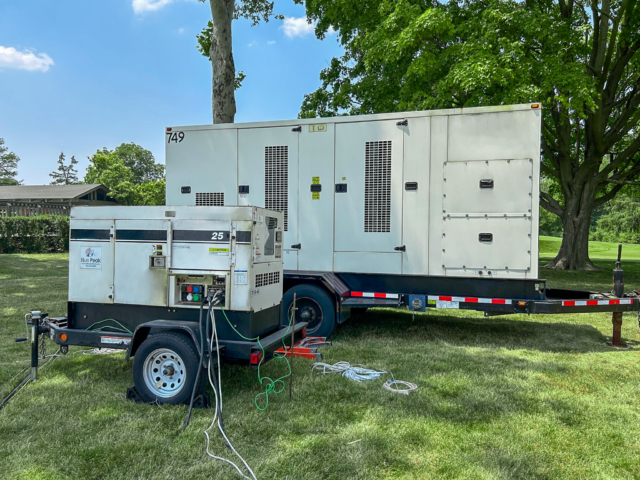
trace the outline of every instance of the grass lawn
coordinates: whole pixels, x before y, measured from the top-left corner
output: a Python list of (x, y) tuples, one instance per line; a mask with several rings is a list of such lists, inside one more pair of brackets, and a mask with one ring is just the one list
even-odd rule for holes
[[(589, 254), (591, 259), (617, 259), (617, 254), (618, 244), (606, 242), (589, 242)], [(539, 236), (539, 255), (543, 258), (553, 258), (559, 251), (562, 239), (557, 237)], [(622, 255), (622, 260), (640, 260), (640, 245), (632, 244), (623, 244)]]
[[(381, 380), (358, 384), (337, 376), (311, 375), (311, 360), (294, 359), (294, 399), (284, 394), (272, 396), (268, 410), (260, 413), (252, 403), (260, 389), (255, 372), (247, 368), (224, 366), (223, 377), (226, 432), (260, 479), (425, 479), (429, 478), (498, 479), (640, 478), (640, 358), (638, 324), (631, 314), (624, 317), (623, 336), (636, 349), (620, 352), (605, 345), (611, 330), (610, 315), (519, 316), (486, 318), (469, 311), (435, 311), (414, 315), (392, 310), (376, 310), (343, 324), (333, 337), (334, 347), (323, 350), (325, 362), (347, 361), (390, 371), (398, 378), (419, 384), (418, 392), (406, 397), (384, 391)], [(0, 413), (0, 477), (11, 479), (158, 479), (239, 478), (229, 466), (206, 457), (202, 431), (211, 420), (212, 411), (195, 411), (189, 429), (178, 436), (187, 408), (138, 405), (123, 400), (126, 388), (132, 384), (131, 368), (122, 354), (88, 356), (72, 351), (43, 369), (39, 382), (27, 386)], [(54, 314), (65, 313), (67, 256), (63, 255), (1, 255), (0, 266), (0, 387), (28, 361), (28, 345), (12, 343), (15, 336), (24, 336), (23, 313), (38, 308)], [(606, 272), (542, 272), (552, 286), (609, 289), (612, 260), (595, 260)], [(640, 262), (625, 261), (628, 287), (640, 288)], [(214, 433), (211, 450), (228, 457), (232, 454)], [(264, 373), (275, 377), (285, 368), (271, 361)]]

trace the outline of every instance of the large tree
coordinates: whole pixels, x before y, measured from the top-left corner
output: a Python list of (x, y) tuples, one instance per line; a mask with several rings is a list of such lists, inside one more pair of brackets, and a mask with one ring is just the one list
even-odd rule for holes
[(7, 185), (18, 185), (20, 182), (16, 179), (17, 171), (17, 166), (20, 159), (15, 153), (8, 151), (3, 138), (0, 138), (0, 186)]
[(57, 170), (50, 173), (49, 176), (53, 179), (51, 183), (53, 185), (61, 185), (78, 184), (77, 170), (75, 166), (78, 162), (73, 155), (68, 165), (65, 164), (65, 156), (62, 151), (58, 159), (58, 166)]
[[(198, 36), (198, 50), (211, 61), (212, 71), (212, 101), (213, 123), (233, 123), (236, 111), (235, 92), (244, 78), (242, 71), (237, 77), (232, 47), (232, 20), (240, 18), (250, 19), (255, 26), (262, 20), (268, 22), (273, 13), (273, 2), (266, 0), (216, 0), (209, 0), (212, 19)], [(283, 18), (277, 14), (276, 18)]]
[(88, 159), (90, 163), (84, 178), (84, 183), (101, 183), (109, 189), (109, 196), (113, 198), (120, 203), (127, 205), (163, 205), (165, 201), (164, 165), (156, 163), (152, 153), (140, 146), (132, 143), (122, 144), (111, 151), (105, 148), (99, 150)]
[(438, 2), (434, 0), (306, 0), (307, 16), (317, 21), (316, 34), (321, 37), (331, 28), (336, 29), (346, 52), (342, 58), (334, 58), (328, 68), (321, 72), (322, 87), (304, 98), (301, 110), (302, 117), (528, 102), (543, 102), (542, 172), (553, 188), (541, 193), (541, 205), (562, 220), (563, 238), (560, 253), (548, 266), (565, 269), (595, 269), (588, 256), (588, 239), (590, 219), (594, 208), (611, 199), (626, 184), (634, 182), (640, 171), (640, 8), (638, 0), (556, 0)]

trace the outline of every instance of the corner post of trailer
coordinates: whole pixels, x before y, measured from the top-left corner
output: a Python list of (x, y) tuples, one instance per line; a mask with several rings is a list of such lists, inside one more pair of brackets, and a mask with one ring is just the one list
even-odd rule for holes
[(43, 317), (47, 316), (47, 314), (42, 314), (38, 311), (34, 311), (30, 313), (31, 331), (31, 379), (34, 383), (37, 379), (37, 372), (39, 364), (38, 353), (38, 347), (41, 330), (41, 321)]
[[(613, 293), (617, 298), (621, 298), (624, 294), (624, 272), (621, 266), (621, 256), (622, 244), (618, 244), (618, 255), (614, 270), (613, 271)], [(621, 341), (621, 333), (623, 312), (614, 312), (612, 315), (612, 321), (613, 329), (611, 346), (616, 347), (623, 348), (627, 346)]]

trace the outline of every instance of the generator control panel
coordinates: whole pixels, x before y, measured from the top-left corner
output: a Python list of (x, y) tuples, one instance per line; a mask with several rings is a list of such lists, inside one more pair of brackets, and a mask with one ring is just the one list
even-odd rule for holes
[(227, 290), (227, 275), (181, 276), (175, 276), (176, 288), (174, 289), (176, 297), (173, 305), (192, 305), (201, 303), (207, 296), (211, 292), (218, 292), (221, 298), (225, 298)]

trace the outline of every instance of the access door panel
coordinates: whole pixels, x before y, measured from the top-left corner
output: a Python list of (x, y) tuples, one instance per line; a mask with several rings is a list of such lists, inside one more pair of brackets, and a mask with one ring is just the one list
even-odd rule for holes
[(238, 133), (238, 205), (248, 205), (262, 207), (273, 210), (283, 212), (285, 227), (283, 238), (284, 253), (283, 258), (285, 269), (297, 269), (297, 254), (286, 254), (292, 250), (297, 252), (298, 232), (298, 132), (292, 130), (292, 127), (270, 127), (266, 128), (241, 129)]
[(496, 271), (518, 271), (521, 276), (530, 269), (532, 260), (531, 251), (531, 216), (488, 216), (465, 216), (447, 217), (443, 223), (442, 263), (447, 275), (469, 275), (474, 276), (495, 274)]
[(189, 270), (193, 271), (202, 270), (229, 270), (231, 259), (231, 221), (195, 220), (174, 220), (172, 226), (172, 245), (170, 266), (172, 271)]
[(167, 268), (152, 267), (150, 256), (167, 256), (167, 241), (169, 221), (165, 220), (116, 220), (115, 245), (115, 264), (114, 275), (116, 288), (114, 292), (115, 303), (157, 306), (166, 306), (168, 301)]
[(114, 220), (81, 220), (71, 219), (69, 250), (69, 300), (79, 302), (104, 303), (104, 304), (113, 303), (114, 245), (113, 238)]
[(298, 266), (300, 270), (327, 271), (333, 271), (333, 266), (334, 186), (333, 182), (334, 174), (334, 124), (315, 124), (302, 127), (300, 135), (299, 174), (299, 183), (300, 187), (299, 198), (299, 237), (300, 249), (298, 253)]
[(172, 132), (178, 134), (182, 133), (182, 140), (167, 133), (166, 144), (167, 171), (166, 180), (167, 205), (191, 205), (214, 206), (236, 205), (237, 197), (237, 129), (208, 129), (206, 130), (191, 130), (184, 132)]
[[(335, 250), (342, 252), (369, 252), (394, 253), (396, 247), (402, 246), (402, 175), (403, 153), (403, 127), (396, 124), (397, 120), (386, 121), (336, 124), (335, 173)], [(398, 273), (400, 273), (402, 261), (401, 252), (398, 251)]]
[(443, 211), (448, 214), (459, 213), (469, 214), (474, 213), (531, 213), (533, 185), (533, 166), (531, 160), (518, 160), (475, 161), (461, 162), (445, 162), (443, 170)]

